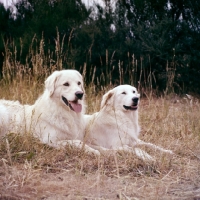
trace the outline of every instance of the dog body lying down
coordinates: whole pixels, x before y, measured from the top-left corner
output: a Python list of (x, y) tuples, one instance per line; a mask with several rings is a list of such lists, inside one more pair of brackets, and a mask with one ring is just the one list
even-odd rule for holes
[(144, 142), (138, 139), (139, 135), (140, 129), (138, 122), (138, 108), (139, 100), (140, 96), (137, 91), (136, 88), (129, 85), (121, 85), (109, 91), (104, 95), (102, 100), (101, 105), (100, 111), (92, 115), (85, 115), (86, 125), (86, 143), (97, 149), (102, 150), (110, 150), (108, 149), (117, 150), (123, 150), (136, 153), (136, 155), (145, 160), (154, 160), (151, 156), (142, 150), (135, 147), (138, 145), (144, 145), (169, 153), (173, 153), (169, 150), (166, 150), (153, 144)]
[[(85, 122), (83, 117), (84, 111), (84, 90), (82, 76), (78, 71), (74, 70), (64, 70), (60, 71), (55, 71), (49, 76), (45, 82), (45, 89), (43, 93), (36, 101), (33, 105), (21, 105), (19, 102), (15, 101), (0, 100), (0, 114), (1, 118), (0, 121), (2, 129), (0, 134), (4, 135), (11, 132), (20, 133), (30, 133), (39, 138), (42, 143), (45, 143), (55, 147), (59, 147), (66, 144), (68, 142), (77, 146), (81, 145), (81, 142), (83, 139), (85, 127)], [(88, 147), (88, 149), (98, 154), (98, 151), (91, 149), (93, 148)]]

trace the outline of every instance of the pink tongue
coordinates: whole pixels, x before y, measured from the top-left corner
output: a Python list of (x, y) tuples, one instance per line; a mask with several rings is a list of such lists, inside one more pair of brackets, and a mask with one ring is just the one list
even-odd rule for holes
[(82, 111), (82, 105), (77, 103), (71, 102), (70, 103), (70, 104), (75, 112), (77, 112), (77, 113)]

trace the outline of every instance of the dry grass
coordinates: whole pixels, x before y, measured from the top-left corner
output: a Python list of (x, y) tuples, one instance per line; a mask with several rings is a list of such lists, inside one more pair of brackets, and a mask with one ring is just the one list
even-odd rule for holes
[[(0, 199), (85, 199), (122, 199), (126, 200), (133, 199), (200, 199), (200, 144), (200, 103), (198, 99), (193, 98), (192, 100), (186, 97), (176, 97), (170, 96), (163, 98), (142, 98), (139, 111), (141, 128), (142, 126), (141, 139), (148, 141), (174, 151), (175, 154), (171, 156), (152, 150), (146, 149), (150, 154), (156, 158), (156, 163), (146, 163), (140, 160), (133, 155), (120, 152), (116, 155), (111, 154), (103, 155), (99, 158), (93, 155), (89, 155), (68, 145), (64, 150), (56, 150), (40, 143), (30, 135), (19, 135), (11, 134), (0, 140)], [(2, 81), (0, 90), (1, 98), (19, 100), (23, 103), (33, 103), (38, 96), (42, 92), (43, 84), (42, 80), (31, 79), (26, 79), (14, 80), (9, 83)], [(94, 88), (90, 86), (87, 90), (87, 112), (92, 113), (98, 111), (103, 91), (94, 94)]]

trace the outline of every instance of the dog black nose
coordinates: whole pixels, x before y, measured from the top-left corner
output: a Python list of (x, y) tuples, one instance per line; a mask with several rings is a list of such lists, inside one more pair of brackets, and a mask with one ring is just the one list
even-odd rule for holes
[(138, 97), (134, 97), (133, 99), (132, 97), (132, 101), (135, 103), (133, 104), (137, 104), (139, 99)]
[(77, 91), (75, 94), (78, 99), (82, 99), (84, 93), (80, 91)]

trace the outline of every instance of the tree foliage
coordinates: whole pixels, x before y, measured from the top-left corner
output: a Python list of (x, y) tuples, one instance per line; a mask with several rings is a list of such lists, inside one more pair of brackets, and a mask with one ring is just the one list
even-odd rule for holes
[[(178, 1), (172, 0), (117, 0), (115, 6), (112, 5), (110, 0), (104, 0), (105, 8), (97, 4), (92, 7), (88, 8), (79, 0), (20, 0), (15, 5), (16, 9), (15, 13), (12, 8), (4, 8), (3, 4), (0, 4), (0, 30), (2, 39), (0, 43), (0, 64), (2, 67), (3, 56), (5, 49), (4, 43), (9, 43), (14, 41), (17, 48), (22, 49), (20, 54), (17, 55), (17, 59), (21, 62), (26, 62), (28, 53), (30, 50), (30, 44), (35, 46), (35, 52), (39, 43), (43, 41), (44, 54), (51, 56), (51, 60), (56, 60), (58, 53), (64, 68), (75, 67), (79, 69), (85, 70), (86, 81), (88, 84), (93, 80), (97, 85), (101, 77), (102, 84), (109, 84), (110, 82), (114, 84), (122, 83), (119, 77), (123, 77), (124, 83), (134, 84), (138, 86), (145, 85), (151, 76), (151, 86), (158, 88), (162, 91), (170, 87), (176, 92), (184, 92), (191, 91), (200, 92), (200, 82), (199, 78), (200, 72), (200, 46), (199, 42), (200, 34), (200, 5), (198, 0), (193, 0), (189, 1), (183, 0)], [(61, 46), (58, 52), (58, 43)], [(91, 72), (94, 72), (94, 76), (91, 76)], [(131, 82), (131, 76), (135, 82)]]

